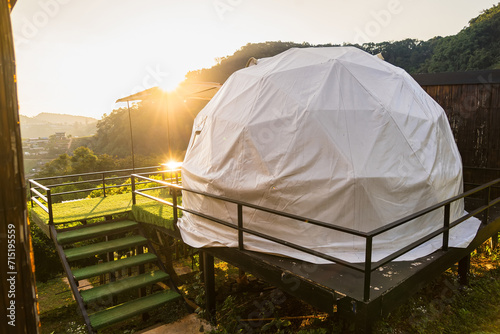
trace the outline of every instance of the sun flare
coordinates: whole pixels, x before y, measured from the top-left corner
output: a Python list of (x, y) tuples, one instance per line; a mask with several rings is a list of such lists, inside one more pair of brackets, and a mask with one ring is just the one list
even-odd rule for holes
[(166, 167), (167, 170), (174, 170), (178, 169), (182, 166), (182, 162), (174, 161), (173, 160), (166, 163), (163, 163), (162, 166)]

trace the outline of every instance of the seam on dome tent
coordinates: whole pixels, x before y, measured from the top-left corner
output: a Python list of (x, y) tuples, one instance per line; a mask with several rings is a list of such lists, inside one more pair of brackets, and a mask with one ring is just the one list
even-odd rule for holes
[[(380, 105), (382, 110), (383, 110), (390, 115), (389, 116), (392, 120), (392, 121), (395, 125), (398, 131), (404, 139), (404, 140), (410, 148), (413, 154), (416, 156), (417, 160), (421, 166), (428, 176), (430, 176), (430, 175), (425, 169), (423, 165), (415, 151), (409, 142), (407, 137), (405, 135), (401, 129), (399, 125), (395, 120), (392, 115), (385, 107), (378, 98), (377, 98), (359, 81), (357, 77), (353, 75), (353, 74), (341, 61), (340, 63), (351, 75), (370, 96)], [(431, 183), (433, 190), (436, 190), (434, 185), (435, 184)], [(414, 93), (413, 95), (412, 93), (412, 97), (414, 97)], [(390, 71), (394, 73), (396, 72), (392, 71)], [(420, 107), (423, 107), (420, 105), (419, 103)], [(415, 100), (414, 98), (412, 99)]]
[[(356, 199), (357, 190), (356, 192), (358, 182), (356, 175), (356, 170), (353, 159), (352, 154), (352, 150), (350, 137), (350, 133), (347, 126), (348, 122), (347, 123), (346, 112), (343, 113), (344, 119), (344, 123), (346, 127), (347, 138), (349, 150), (349, 161), (352, 165), (353, 181), (353, 198)], [(345, 106), (342, 91), (342, 85), (339, 85), (339, 102), (338, 109), (341, 110), (341, 105), (345, 110)], [(359, 221), (357, 219), (357, 204), (354, 199), (353, 208), (354, 208), (353, 213), (353, 222)], [(351, 236), (351, 246), (354, 250), (356, 242), (355, 236)], [(341, 82), (339, 76), (341, 72), (337, 72), (337, 78), (338, 82)], [(352, 77), (352, 72), (351, 75)]]

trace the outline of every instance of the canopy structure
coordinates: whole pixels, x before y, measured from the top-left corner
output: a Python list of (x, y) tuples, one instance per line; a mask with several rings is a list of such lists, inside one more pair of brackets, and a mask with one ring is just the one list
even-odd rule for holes
[[(210, 100), (220, 88), (221, 84), (213, 82), (182, 82), (172, 93), (181, 98), (185, 99), (189, 99)], [(160, 88), (158, 87), (153, 87), (119, 99), (115, 103), (123, 102), (140, 101), (148, 99), (156, 99), (165, 98), (168, 93)]]
[[(190, 143), (182, 168), (183, 187), (223, 196), (349, 228), (354, 230), (369, 232), (462, 192), (462, 168), (461, 159), (443, 109), (403, 70), (354, 47), (291, 49), (273, 57), (258, 60), (256, 65), (235, 72), (196, 118)], [(245, 227), (351, 262), (364, 262), (366, 239), (258, 211), (245, 209), (242, 215)], [(373, 238), (373, 260), (377, 261), (443, 226), (443, 212), (439, 210)], [(178, 221), (183, 240), (194, 247), (238, 247), (237, 234), (235, 230), (187, 213)], [(237, 225), (236, 205), (185, 192), (182, 205)], [(325, 260), (245, 233), (245, 249), (288, 256), (319, 264)], [(465, 247), (476, 233), (480, 221), (474, 218), (451, 230), (450, 246)], [(399, 259), (415, 259), (442, 247), (438, 239), (419, 248)], [(464, 215), (463, 201), (451, 205), (451, 221)]]

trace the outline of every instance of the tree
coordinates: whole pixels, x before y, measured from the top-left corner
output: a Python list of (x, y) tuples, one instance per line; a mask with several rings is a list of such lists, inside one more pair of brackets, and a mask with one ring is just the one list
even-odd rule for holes
[(422, 72), (439, 72), (462, 71), (476, 70), (493, 68), (500, 63), (500, 3), (489, 9), (485, 10), (481, 15), (469, 21), (469, 26), (465, 28), (456, 35), (443, 38), (437, 41), (432, 57), (421, 67)]
[(98, 159), (92, 150), (86, 147), (80, 147), (73, 151), (73, 155), (71, 158), (71, 165), (73, 173), (76, 174), (85, 173), (95, 171), (98, 164)]
[(71, 174), (72, 170), (72, 164), (70, 156), (65, 153), (59, 156), (59, 157), (44, 165), (41, 170), (37, 175), (37, 177), (45, 177)]

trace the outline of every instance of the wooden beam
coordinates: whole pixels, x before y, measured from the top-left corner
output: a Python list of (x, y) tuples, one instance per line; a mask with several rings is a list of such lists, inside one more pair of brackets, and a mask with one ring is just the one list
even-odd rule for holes
[(468, 278), (470, 271), (470, 263), (471, 257), (469, 253), (468, 255), (463, 258), (459, 261), (458, 269), (459, 281), (461, 285), (466, 286), (468, 285)]
[(14, 7), (17, 2), (17, 0), (8, 0), (10, 8), (10, 11), (12, 11)]
[(20, 131), (16, 81), (16, 75), (13, 38), (10, 17), (10, 12), (16, 1), (0, 0), (0, 176), (0, 261), (1, 265), (0, 272), (0, 302), (1, 314), (7, 314), (0, 322), (0, 333), (38, 333), (38, 316), (35, 296), (36, 291), (33, 262), (27, 213), (22, 146)]

